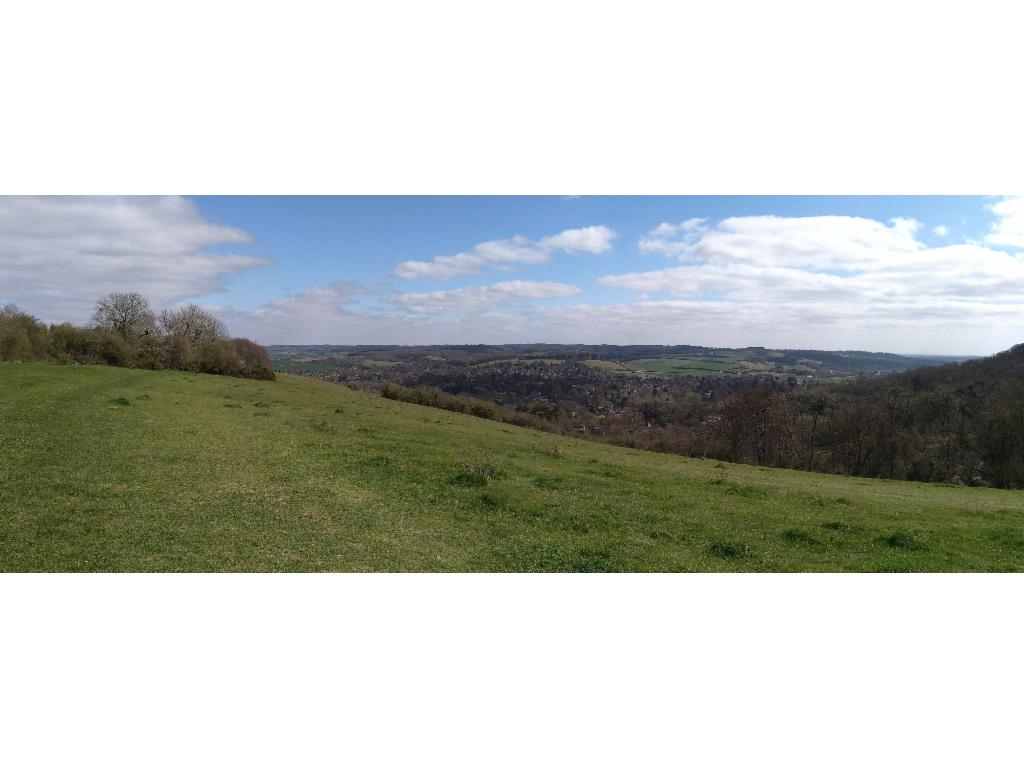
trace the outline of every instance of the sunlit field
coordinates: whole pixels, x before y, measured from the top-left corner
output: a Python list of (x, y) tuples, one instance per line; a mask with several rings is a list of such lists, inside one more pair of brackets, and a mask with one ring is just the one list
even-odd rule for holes
[(275, 382), (177, 372), (47, 364), (0, 364), (0, 569), (7, 571), (1003, 571), (1024, 568), (1024, 493), (852, 478), (686, 459), (572, 439), (382, 398), (336, 385), (281, 374)]

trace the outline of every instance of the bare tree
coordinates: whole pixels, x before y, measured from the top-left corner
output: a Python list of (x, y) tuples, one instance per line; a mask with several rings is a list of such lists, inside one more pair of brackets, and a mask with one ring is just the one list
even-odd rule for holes
[(190, 304), (175, 310), (165, 310), (160, 317), (160, 327), (165, 334), (172, 337), (184, 338), (194, 345), (200, 345), (226, 338), (228, 334), (226, 325), (219, 319), (194, 304)]
[(92, 320), (94, 326), (111, 330), (126, 339), (132, 339), (152, 334), (155, 330), (155, 318), (147, 300), (137, 292), (128, 293), (112, 293), (100, 299), (97, 303)]

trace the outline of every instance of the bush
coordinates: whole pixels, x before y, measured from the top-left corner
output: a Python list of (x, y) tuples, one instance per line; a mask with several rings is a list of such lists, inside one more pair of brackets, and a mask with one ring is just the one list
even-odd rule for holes
[(219, 340), (204, 344), (198, 349), (198, 371), (207, 373), (270, 380), (275, 378), (271, 362), (265, 349), (251, 340), (240, 338), (228, 340)]
[(94, 317), (95, 327), (81, 328), (66, 322), (49, 326), (11, 304), (0, 307), (0, 361), (29, 361), (50, 359), (61, 363), (100, 364), (150, 369), (170, 368), (268, 380), (275, 379), (272, 364), (265, 348), (246, 338), (227, 339), (224, 323), (192, 304), (175, 312), (165, 312), (157, 325), (147, 302), (138, 294), (110, 294), (99, 302)]
[(273, 367), (266, 349), (258, 344), (246, 338), (235, 338), (230, 340), (241, 367), (241, 373), (237, 374), (249, 378), (271, 380), (275, 378)]
[(237, 376), (241, 375), (242, 363), (233, 345), (229, 341), (219, 340), (202, 345), (198, 350), (198, 368), (199, 372), (221, 375), (228, 375)]
[(36, 318), (22, 311), (12, 304), (8, 304), (0, 308), (0, 361), (29, 361), (45, 359), (47, 355), (48, 335), (46, 326)]
[(131, 352), (127, 341), (114, 331), (99, 328), (85, 329), (76, 327), (68, 323), (50, 326), (49, 337), (49, 355), (59, 361), (86, 364), (126, 365), (130, 361)]
[(198, 352), (193, 344), (187, 337), (179, 335), (173, 335), (162, 338), (159, 354), (160, 360), (165, 367), (180, 370), (197, 371), (199, 364)]
[(447, 410), (453, 412), (467, 414), (486, 419), (501, 421), (505, 420), (501, 412), (494, 406), (488, 403), (470, 398), (457, 397), (444, 394), (440, 389), (422, 387), (414, 389), (385, 383), (380, 392), (384, 398)]

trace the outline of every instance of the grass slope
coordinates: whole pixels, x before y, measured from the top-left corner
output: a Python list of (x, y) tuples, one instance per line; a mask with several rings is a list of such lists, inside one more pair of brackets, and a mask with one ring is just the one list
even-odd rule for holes
[(643, 570), (1013, 570), (1024, 567), (1024, 493), (954, 488), (723, 465), (578, 441), (353, 392), (345, 387), (285, 376), (274, 382), (100, 367), (0, 364), (0, 571), (529, 570), (566, 571)]

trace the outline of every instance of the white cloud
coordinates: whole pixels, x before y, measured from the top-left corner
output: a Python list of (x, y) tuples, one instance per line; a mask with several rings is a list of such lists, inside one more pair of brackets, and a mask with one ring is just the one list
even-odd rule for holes
[(293, 296), (271, 301), (254, 311), (254, 315), (263, 317), (284, 316), (292, 317), (298, 314), (310, 316), (322, 311), (335, 309), (354, 302), (357, 296), (366, 292), (365, 287), (355, 282), (338, 281), (320, 287), (301, 292)]
[(0, 197), (0, 300), (18, 302), (24, 309), (51, 321), (85, 321), (98, 297), (112, 291), (137, 290), (159, 306), (218, 290), (230, 275), (271, 261), (250, 256), (212, 253), (203, 250), (211, 246), (249, 243), (252, 239), (242, 230), (206, 220), (191, 201), (180, 197), (35, 197)]
[(862, 261), (868, 254), (884, 251), (912, 251), (924, 247), (913, 237), (921, 226), (915, 219), (894, 217), (888, 225), (874, 220), (847, 216), (824, 216), (795, 218), (774, 216), (750, 216), (724, 219), (715, 227), (708, 227), (703, 219), (690, 219), (677, 225), (663, 223), (640, 240), (639, 247), (642, 252), (662, 253), (693, 261), (716, 260), (766, 262), (781, 266), (810, 266), (843, 268), (846, 263)]
[[(697, 218), (656, 226), (640, 240), (641, 251), (675, 256), (676, 262), (664, 269), (606, 275), (598, 280), (605, 287), (630, 290), (636, 295), (611, 306), (553, 301), (582, 296), (578, 286), (520, 280), (431, 292), (376, 294), (356, 283), (336, 282), (267, 303), (252, 312), (213, 306), (234, 332), (267, 343), (471, 343), (527, 341), (836, 347), (960, 353), (992, 352), (1024, 340), (1024, 254), (1012, 250), (1024, 247), (1024, 198), (1005, 198), (991, 205), (996, 221), (985, 242), (930, 247), (921, 240), (921, 223), (900, 217), (886, 222), (847, 216), (788, 217), (770, 216), (732, 217), (715, 224)], [(231, 275), (269, 261), (250, 256), (210, 253), (214, 246), (249, 244), (247, 233), (206, 219), (188, 199), (170, 198), (0, 198), (0, 301), (11, 300), (47, 320), (85, 321), (97, 297), (112, 290), (140, 290), (160, 307), (219, 290)], [(399, 276), (444, 278), (549, 261), (555, 253), (607, 254), (616, 234), (608, 227), (570, 229), (535, 241), (522, 237), (484, 242), (460, 254), (400, 265)]]
[(269, 302), (250, 312), (221, 308), (217, 312), (228, 324), (233, 334), (247, 336), (265, 344), (310, 343), (368, 343), (394, 344), (483, 342), (497, 338), (512, 341), (535, 324), (525, 306), (541, 300), (570, 297), (581, 293), (578, 287), (554, 282), (507, 281), (488, 285), (421, 293), (399, 293), (385, 298), (390, 307), (378, 308), (353, 307), (359, 298), (372, 292), (359, 283), (338, 282)]
[(418, 293), (398, 293), (383, 297), (386, 306), (352, 307), (361, 296), (374, 293), (360, 284), (338, 282), (270, 302), (252, 311), (236, 311), (230, 308), (216, 308), (217, 313), (228, 323), (233, 333), (250, 337), (264, 344), (311, 343), (368, 343), (372, 344), (481, 343), (494, 339), (515, 340), (535, 325), (529, 310), (534, 302), (574, 296), (581, 292), (578, 287), (554, 282), (536, 282), (516, 280), (450, 290)]
[(394, 271), (395, 276), (406, 279), (431, 278), (445, 280), (458, 276), (480, 273), (487, 265), (505, 269), (516, 264), (537, 264), (550, 260), (552, 252), (560, 250), (569, 253), (578, 252), (596, 254), (607, 252), (616, 233), (605, 226), (592, 226), (578, 229), (569, 229), (534, 242), (520, 235), (507, 239), (480, 243), (469, 250), (450, 256), (438, 256), (430, 261), (407, 260), (399, 264)]
[(698, 262), (743, 263), (822, 269), (846, 269), (885, 259), (892, 253), (912, 253), (925, 247), (913, 237), (919, 223), (909, 219), (896, 219), (889, 225), (869, 219), (841, 216), (825, 216), (794, 218), (771, 216), (726, 218), (714, 227), (698, 231), (693, 239), (686, 238), (674, 244), (680, 260)]
[[(911, 219), (894, 219), (888, 224), (861, 218), (833, 216), (798, 218), (759, 216), (727, 219), (690, 239), (685, 232), (664, 230), (662, 235), (683, 235), (681, 240), (666, 240), (666, 253), (673, 247), (683, 265), (666, 269), (604, 276), (598, 281), (606, 286), (629, 289), (648, 297), (663, 294), (674, 298), (642, 301), (606, 313), (619, 329), (628, 326), (665, 330), (685, 321), (687, 336), (699, 328), (705, 343), (755, 343), (753, 336), (791, 346), (798, 338), (817, 339), (813, 346), (834, 346), (845, 343), (868, 348), (952, 350), (966, 338), (977, 344), (980, 328), (1007, 346), (1020, 341), (1024, 326), (1024, 258), (974, 244), (929, 248), (914, 237), (921, 224)], [(913, 338), (931, 334), (929, 341), (914, 345)], [(992, 349), (993, 340), (967, 350)], [(744, 328), (748, 340), (737, 342)]]
[(373, 322), (372, 317), (348, 309), (367, 288), (356, 282), (337, 281), (329, 284), (268, 302), (252, 311), (238, 311), (228, 307), (222, 308), (218, 313), (228, 324), (233, 334), (252, 338), (262, 343), (318, 343), (322, 340), (343, 337), (348, 327), (357, 325), (365, 332), (367, 324)]
[(932, 228), (932, 233), (939, 237), (945, 237), (949, 235), (950, 231), (949, 227), (945, 225), (940, 224)]
[(997, 218), (990, 231), (985, 240), (992, 245), (1016, 248), (1024, 248), (1024, 195), (1014, 197), (1007, 197), (992, 205), (991, 209)]
[(921, 301), (908, 316), (906, 306), (861, 308), (852, 303), (837, 304), (827, 300), (819, 300), (777, 304), (723, 300), (662, 299), (605, 305), (583, 304), (538, 310), (529, 318), (535, 330), (531, 338), (555, 343), (684, 344), (736, 347), (755, 346), (820, 349), (860, 349), (912, 353), (957, 354), (980, 354), (1004, 349), (1024, 339), (1024, 320), (1016, 305), (984, 301)]
[(537, 300), (570, 297), (582, 293), (578, 287), (556, 282), (517, 281), (502, 282), (486, 286), (467, 287), (445, 291), (400, 294), (391, 299), (393, 304), (421, 314), (478, 312), (504, 306)]
[(678, 255), (699, 239), (705, 228), (706, 218), (691, 218), (676, 224), (663, 222), (645, 235), (639, 242), (640, 251), (646, 253), (661, 253), (671, 256)]
[(556, 235), (545, 237), (538, 244), (543, 250), (562, 250), (568, 253), (582, 253), (599, 254), (609, 252), (612, 247), (612, 240), (616, 237), (616, 233), (608, 227), (599, 225), (575, 229), (567, 229)]
[[(686, 343), (712, 345), (874, 349), (891, 351), (972, 354), (997, 351), (1024, 339), (1024, 257), (976, 243), (931, 248), (916, 238), (922, 226), (911, 218), (883, 221), (841, 216), (794, 218), (758, 216), (729, 218), (713, 226), (699, 220), (659, 226), (644, 237), (664, 243), (663, 251), (677, 254), (678, 264), (664, 269), (608, 275), (598, 281), (605, 286), (635, 291), (639, 299), (609, 305), (548, 303), (544, 300), (580, 296), (580, 289), (572, 285), (515, 280), (481, 286), (383, 296), (383, 305), (371, 310), (351, 306), (361, 287), (336, 284), (271, 303), (252, 313), (238, 313), (231, 325), (265, 343), (492, 343), (534, 341), (608, 343)], [(538, 244), (519, 241), (515, 248), (541, 250)]]
[(453, 256), (437, 256), (431, 261), (404, 261), (395, 268), (395, 275), (404, 279), (431, 278), (446, 280), (456, 276), (479, 273), (486, 265), (505, 267), (510, 264), (533, 264), (545, 262), (550, 258), (549, 252), (534, 245), (525, 237), (517, 236), (510, 239), (484, 242), (477, 245), (468, 251), (459, 253)]

